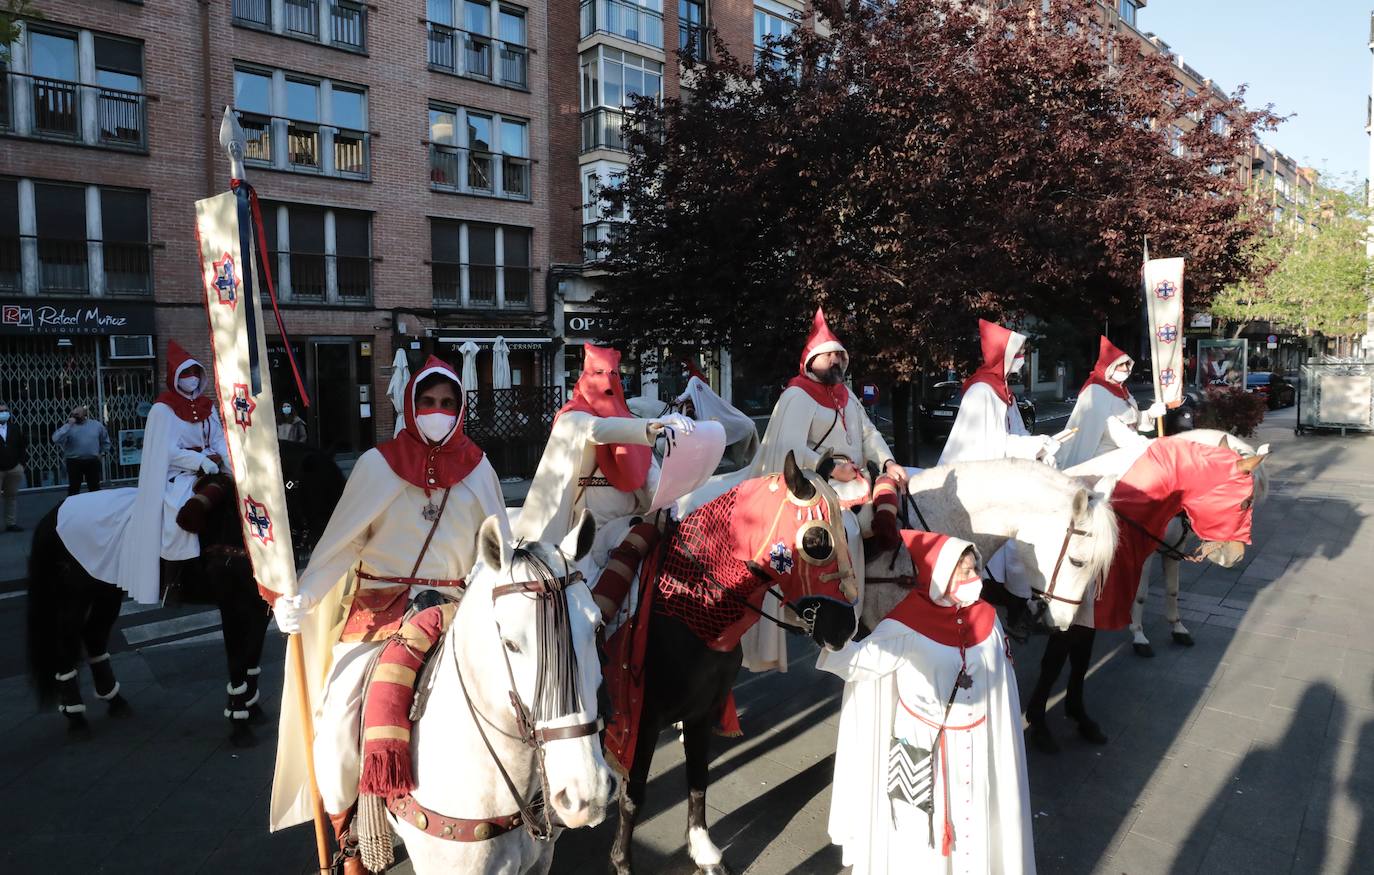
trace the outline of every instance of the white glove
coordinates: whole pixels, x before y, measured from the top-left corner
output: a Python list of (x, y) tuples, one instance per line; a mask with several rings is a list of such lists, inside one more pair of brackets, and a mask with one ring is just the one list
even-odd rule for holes
[(682, 434), (690, 434), (695, 428), (695, 422), (691, 419), (680, 414), (671, 414), (649, 420), (649, 429), (651, 434), (655, 434), (663, 428), (671, 428)]
[(1168, 409), (1166, 404), (1161, 401), (1156, 401), (1142, 413), (1143, 418), (1158, 419), (1166, 414)]
[(304, 593), (299, 593), (292, 596), (282, 596), (278, 598), (273, 606), (273, 610), (279, 630), (286, 634), (296, 634), (300, 631), (302, 619), (315, 607), (315, 600)]
[(1041, 435), (1042, 448), (1036, 459), (1055, 465), (1055, 457), (1062, 447), (1061, 442), (1057, 441), (1053, 437)]
[(209, 456), (204, 456), (200, 463), (199, 470), (206, 475), (212, 475), (220, 473), (220, 468)]

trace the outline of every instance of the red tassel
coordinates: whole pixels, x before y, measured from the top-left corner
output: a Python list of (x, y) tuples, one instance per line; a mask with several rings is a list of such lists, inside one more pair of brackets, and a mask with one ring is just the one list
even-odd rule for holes
[(942, 855), (946, 857), (950, 857), (954, 841), (952, 825), (946, 816), (944, 823), (942, 846)]
[(412, 791), (415, 787), (409, 745), (401, 741), (387, 740), (368, 744), (364, 758), (359, 787), (361, 793), (387, 798)]
[(739, 721), (734, 698), (733, 691), (728, 694), (720, 713), (715, 731), (716, 734), (725, 737), (739, 737), (743, 735)]

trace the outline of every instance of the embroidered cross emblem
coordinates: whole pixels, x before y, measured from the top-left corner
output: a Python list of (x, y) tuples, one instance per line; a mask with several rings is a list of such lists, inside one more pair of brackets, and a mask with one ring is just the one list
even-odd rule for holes
[(257, 405), (250, 395), (246, 384), (237, 383), (233, 385), (233, 395), (232, 404), (234, 422), (245, 431), (252, 426), (252, 417)]
[(1172, 343), (1176, 341), (1178, 337), (1178, 329), (1174, 323), (1161, 325), (1157, 331), (1157, 338), (1164, 343)]
[(245, 519), (250, 528), (252, 536), (256, 538), (264, 545), (273, 542), (273, 524), (267, 509), (264, 504), (247, 497), (244, 501), (244, 507)]
[(216, 277), (210, 282), (217, 293), (219, 302), (234, 307), (237, 300), (237, 288), (239, 284), (239, 279), (234, 261), (231, 255), (226, 252), (221, 259), (213, 262)]
[(1160, 382), (1161, 386), (1170, 386), (1175, 382), (1176, 378), (1175, 371), (1171, 368), (1166, 368), (1161, 371), (1160, 376)]
[(794, 560), (791, 552), (785, 543), (779, 541), (772, 546), (769, 555), (769, 565), (780, 574), (788, 574), (794, 566)]
[(1169, 280), (1161, 280), (1154, 288), (1154, 293), (1160, 300), (1168, 300), (1174, 297), (1178, 291), (1177, 285)]

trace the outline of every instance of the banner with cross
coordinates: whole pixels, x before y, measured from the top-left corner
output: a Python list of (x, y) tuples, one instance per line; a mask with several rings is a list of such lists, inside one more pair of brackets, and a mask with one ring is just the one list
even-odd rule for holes
[(1156, 399), (1174, 407), (1181, 402), (1184, 376), (1183, 357), (1183, 279), (1185, 260), (1181, 258), (1146, 259), (1143, 270), (1145, 301)]

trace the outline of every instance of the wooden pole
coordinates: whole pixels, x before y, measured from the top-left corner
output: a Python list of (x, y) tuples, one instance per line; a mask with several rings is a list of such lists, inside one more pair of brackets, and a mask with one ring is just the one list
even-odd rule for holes
[[(313, 748), (313, 722), (308, 690), (306, 667), (300, 633), (288, 636), (288, 653), (299, 679), (298, 690), (298, 703), (303, 734), (305, 735), (307, 752)], [(313, 819), (315, 830), (319, 868), (321, 872), (330, 872), (330, 861), (328, 829), (316, 778), (313, 756), (307, 755), (306, 762)]]

